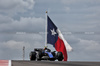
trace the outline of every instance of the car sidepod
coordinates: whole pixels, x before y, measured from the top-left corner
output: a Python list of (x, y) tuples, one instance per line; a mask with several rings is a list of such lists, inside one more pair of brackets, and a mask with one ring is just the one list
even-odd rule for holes
[(48, 54), (49, 58), (53, 58), (53, 56), (51, 52), (44, 52)]

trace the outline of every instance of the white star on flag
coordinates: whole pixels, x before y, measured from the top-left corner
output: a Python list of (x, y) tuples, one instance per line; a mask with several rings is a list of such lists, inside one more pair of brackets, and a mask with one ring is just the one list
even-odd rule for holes
[(52, 35), (54, 35), (54, 37), (56, 33), (57, 34), (54, 29), (52, 30), (51, 31)]

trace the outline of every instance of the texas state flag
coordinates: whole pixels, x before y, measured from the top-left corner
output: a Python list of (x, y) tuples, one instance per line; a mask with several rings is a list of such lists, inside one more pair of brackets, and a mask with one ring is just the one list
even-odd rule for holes
[(67, 61), (68, 57), (67, 55), (67, 51), (71, 51), (72, 49), (72, 48), (67, 42), (64, 38), (61, 32), (57, 27), (52, 21), (49, 17), (48, 15), (47, 17), (47, 33), (48, 31), (47, 38), (47, 43), (50, 44), (51, 44), (55, 47), (56, 51), (62, 52), (64, 56), (64, 61)]

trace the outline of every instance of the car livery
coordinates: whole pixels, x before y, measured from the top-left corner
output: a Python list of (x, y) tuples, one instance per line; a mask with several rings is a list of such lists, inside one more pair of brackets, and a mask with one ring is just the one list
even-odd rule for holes
[(52, 53), (51, 50), (46, 48), (47, 49), (43, 49), (38, 48), (34, 49), (34, 51), (31, 51), (30, 54), (30, 60), (33, 61), (47, 60), (54, 61), (56, 60), (61, 61), (64, 59), (62, 52), (58, 52), (54, 51)]

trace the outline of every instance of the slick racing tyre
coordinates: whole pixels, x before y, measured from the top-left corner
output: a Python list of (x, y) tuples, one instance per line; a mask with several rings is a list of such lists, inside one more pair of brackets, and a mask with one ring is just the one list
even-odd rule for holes
[(57, 57), (58, 61), (62, 61), (64, 59), (63, 56), (62, 52), (58, 52), (57, 55)]
[(36, 52), (31, 52), (30, 55), (30, 59), (31, 61), (35, 61), (36, 59)]

